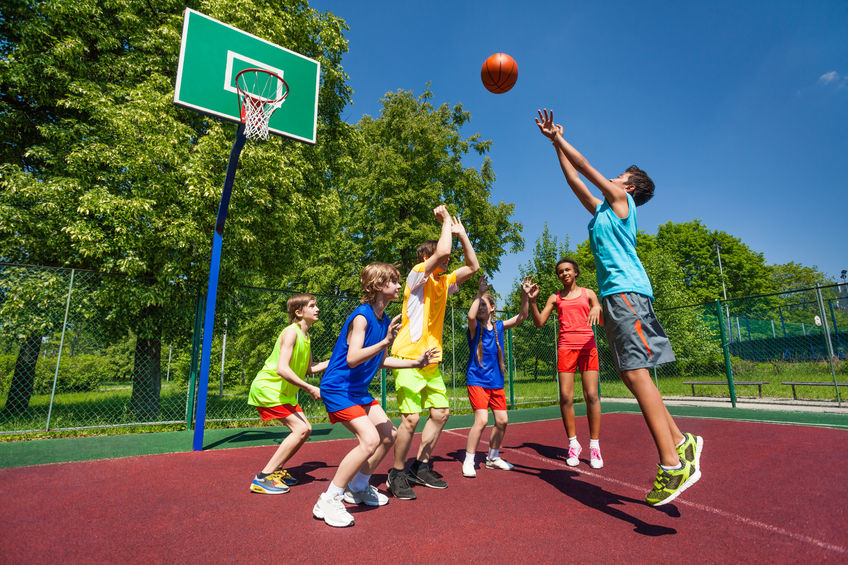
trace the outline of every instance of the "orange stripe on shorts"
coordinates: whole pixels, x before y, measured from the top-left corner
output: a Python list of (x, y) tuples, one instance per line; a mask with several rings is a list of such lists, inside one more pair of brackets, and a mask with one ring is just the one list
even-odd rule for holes
[[(651, 350), (645, 337), (643, 333), (642, 328), (641, 321), (637, 319), (636, 323), (634, 324), (634, 328), (639, 336), (648, 353), (651, 358), (653, 357)], [(638, 315), (635, 310), (629, 302), (626, 297), (624, 293), (620, 293), (621, 297), (635, 315), (639, 316)]]

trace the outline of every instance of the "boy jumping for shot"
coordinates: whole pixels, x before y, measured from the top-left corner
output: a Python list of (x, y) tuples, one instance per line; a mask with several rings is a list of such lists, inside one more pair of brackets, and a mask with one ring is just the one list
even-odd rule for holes
[(326, 368), (328, 362), (312, 363), (309, 329), (318, 319), (319, 310), (315, 297), (310, 294), (298, 294), (288, 299), (287, 303), (290, 325), (283, 329), (263, 367), (252, 382), (247, 403), (256, 407), (263, 421), (279, 419), (290, 431), (261, 472), (255, 476), (250, 488), (251, 492), (263, 494), (284, 494), (298, 481), (283, 467), (308, 439), (312, 429), (298, 402), (298, 390), (303, 389), (315, 400), (320, 400), (321, 396), (319, 388), (303, 380), (306, 375), (322, 371)]
[[(407, 277), (402, 310), (402, 325), (392, 348), (392, 355), (406, 359), (416, 359), (426, 350), (437, 347), (441, 352), (443, 324), (448, 296), (456, 292), (460, 284), (467, 280), (479, 270), (478, 260), (462, 223), (456, 218), (452, 218), (443, 204), (434, 209), (435, 218), (442, 223), (440, 239), (423, 242), (418, 249), (418, 261)], [(396, 498), (407, 500), (415, 499), (416, 495), (410, 486), (410, 482), (438, 489), (447, 488), (447, 482), (431, 468), (430, 459), (449, 416), (449, 406), (446, 387), (438, 366), (439, 356), (423, 369), (407, 369), (396, 371), (395, 381), (401, 421), (394, 448), (394, 467), (389, 472), (386, 485)], [(424, 409), (429, 410), (429, 416), (424, 426), (417, 455), (408, 472), (404, 470), (407, 456), (421, 413)], [(465, 265), (451, 273), (447, 272), (454, 234), (458, 238), (463, 249)]]
[[(633, 165), (615, 179), (607, 179), (591, 166), (584, 156), (564, 139), (562, 127), (554, 123), (553, 112), (538, 111), (536, 123), (541, 133), (552, 141), (567, 182), (578, 199), (593, 217), (588, 226), (591, 249), (595, 260), (599, 295), (603, 303), (603, 322), (613, 359), (622, 380), (637, 400), (658, 451), (660, 462), (653, 489), (646, 495), (649, 505), (658, 506), (670, 502), (701, 478), (699, 463), (704, 439), (689, 433), (683, 434), (676, 425), (651, 377), (648, 369), (675, 360), (670, 343), (653, 310), (653, 294), (651, 284), (636, 252), (637, 224), (635, 207), (645, 203), (653, 196), (654, 184), (644, 171)], [(601, 190), (604, 201), (591, 194), (578, 172)]]

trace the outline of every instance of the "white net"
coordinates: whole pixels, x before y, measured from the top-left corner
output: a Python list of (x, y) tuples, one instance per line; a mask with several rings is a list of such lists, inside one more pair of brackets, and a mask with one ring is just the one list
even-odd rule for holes
[(236, 83), (241, 109), (241, 113), (245, 126), (245, 135), (248, 139), (267, 140), (269, 136), (269, 121), (272, 115), (282, 104), (288, 94), (288, 86), (282, 78), (271, 72), (261, 69), (247, 69), (236, 75)]
[(272, 103), (245, 96), (242, 103), (243, 105), (245, 129), (245, 135), (248, 139), (263, 140), (267, 140), (269, 136), (269, 121), (272, 114), (282, 103)]

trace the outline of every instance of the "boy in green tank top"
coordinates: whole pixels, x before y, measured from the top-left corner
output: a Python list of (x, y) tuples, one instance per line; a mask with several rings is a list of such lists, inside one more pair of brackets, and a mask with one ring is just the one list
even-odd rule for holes
[(315, 297), (309, 294), (298, 294), (288, 299), (287, 308), (291, 324), (284, 329), (276, 340), (274, 348), (250, 386), (248, 404), (256, 407), (263, 421), (278, 419), (290, 430), (290, 434), (286, 437), (262, 470), (253, 480), (250, 488), (251, 492), (266, 494), (282, 494), (289, 491), (289, 487), (297, 482), (283, 466), (309, 438), (312, 428), (298, 402), (298, 390), (303, 389), (315, 400), (321, 400), (320, 389), (304, 380), (305, 375), (323, 371), (329, 362), (312, 363), (309, 329), (317, 321), (319, 309)]

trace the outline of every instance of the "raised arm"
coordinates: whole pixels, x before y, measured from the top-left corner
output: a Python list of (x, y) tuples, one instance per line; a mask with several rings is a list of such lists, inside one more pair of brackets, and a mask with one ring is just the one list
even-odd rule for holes
[(479, 263), (474, 250), (469, 239), (465, 229), (458, 217), (452, 219), (452, 233), (457, 236), (462, 246), (465, 261), (465, 265), (456, 270), (456, 283), (461, 284), (467, 280), (479, 270)]
[(467, 315), (468, 321), (468, 330), (470, 335), (472, 336), (476, 335), (476, 332), (478, 323), (476, 317), (479, 310), (480, 301), (487, 290), (491, 287), (485, 274), (480, 276), (478, 284), (478, 291), (473, 299)]
[(442, 222), (442, 226), (440, 236), (437, 242), (436, 248), (432, 256), (428, 257), (425, 263), (425, 270), (424, 277), (427, 277), (447, 260), (450, 255), (452, 246), (452, 218), (443, 204), (433, 209), (436, 219)]
[(520, 324), (528, 317), (529, 305), (529, 292), (534, 286), (532, 282), (532, 277), (528, 276), (527, 275), (521, 285), (521, 302), (519, 312), (517, 315), (503, 322), (504, 331)]
[(538, 328), (542, 327), (547, 320), (555, 304), (556, 298), (555, 294), (550, 295), (541, 313), (537, 308), (536, 299), (539, 293), (538, 285), (532, 284), (528, 292), (528, 296), (530, 304), (530, 313), (533, 319), (534, 325)]
[(276, 373), (282, 378), (288, 382), (306, 391), (313, 399), (317, 400), (321, 398), (319, 388), (310, 384), (302, 379), (291, 369), (290, 364), (293, 351), (297, 338), (297, 330), (290, 328), (283, 332), (280, 347), (280, 352), (276, 369)]
[[(563, 131), (553, 124), (553, 112), (545, 110), (538, 113), (543, 120), (540, 130), (547, 120), (551, 124), (546, 131), (551, 131), (550, 127), (553, 127), (553, 137), (548, 136), (556, 146), (558, 151), (561, 151), (577, 171), (582, 174), (593, 184), (599, 188), (617, 216), (621, 218), (627, 217), (628, 209), (627, 192), (622, 185), (613, 182), (605, 177), (591, 165), (588, 161), (580, 152), (564, 139)], [(590, 211), (594, 214), (594, 208)]]
[(560, 166), (568, 184), (578, 199), (589, 212), (594, 215), (596, 207), (602, 201), (591, 193), (585, 184), (580, 178), (579, 174), (574, 165), (570, 162), (558, 143), (557, 138), (562, 139), (562, 126), (553, 123), (553, 114), (546, 111), (539, 111), (539, 117), (535, 120), (540, 132), (551, 140), (555, 149)]

